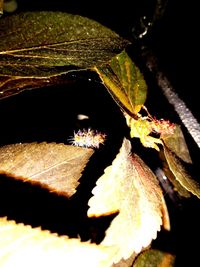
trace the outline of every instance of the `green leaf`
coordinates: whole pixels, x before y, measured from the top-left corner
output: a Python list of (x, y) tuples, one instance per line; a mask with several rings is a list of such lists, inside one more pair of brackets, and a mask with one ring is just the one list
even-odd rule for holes
[(134, 267), (171, 267), (175, 266), (175, 256), (169, 253), (154, 249), (149, 249), (149, 250), (142, 252), (136, 260), (133, 266)]
[(165, 146), (164, 147), (164, 154), (169, 167), (169, 168), (175, 177), (176, 179), (181, 185), (182, 186), (190, 192), (197, 196), (199, 199), (200, 197), (200, 184), (190, 176), (186, 170), (178, 157), (169, 149)]
[(179, 193), (177, 194), (181, 197), (187, 198), (191, 197), (191, 193), (184, 187), (181, 185), (174, 175), (170, 170), (168, 165), (166, 162), (162, 165), (164, 165), (163, 169), (158, 168), (156, 171), (157, 176), (164, 190), (169, 196), (172, 200), (176, 202), (176, 194)]
[(176, 124), (172, 134), (167, 133), (163, 134), (161, 134), (161, 138), (167, 147), (172, 151), (182, 160), (188, 163), (192, 163), (192, 162), (188, 148), (183, 134), (180, 126)]
[(124, 50), (121, 53), (111, 59), (111, 61), (109, 64), (99, 65), (95, 68), (97, 72), (107, 88), (109, 92), (120, 107), (125, 111), (130, 114), (134, 115), (138, 113), (145, 102), (147, 94), (147, 86), (143, 76), (139, 69), (130, 58)]
[(126, 47), (129, 42), (118, 35), (114, 32), (95, 21), (87, 18), (62, 12), (49, 12), (28, 12), (6, 17), (0, 20), (0, 76), (1, 98), (10, 94), (5, 91), (12, 90), (12, 94), (17, 92), (18, 87), (20, 91), (25, 88), (32, 88), (32, 84), (37, 79), (37, 87), (39, 87), (39, 80), (44, 80), (56, 76), (81, 69), (90, 69), (99, 64), (102, 64), (108, 61), (114, 56), (122, 51)]

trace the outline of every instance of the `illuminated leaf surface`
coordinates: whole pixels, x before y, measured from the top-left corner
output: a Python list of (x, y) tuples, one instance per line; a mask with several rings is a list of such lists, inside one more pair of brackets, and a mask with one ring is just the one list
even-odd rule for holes
[(109, 64), (101, 65), (102, 66), (97, 65), (95, 68), (100, 77), (104, 83), (108, 90), (115, 100), (123, 110), (127, 111), (132, 114), (137, 114), (140, 110), (146, 99), (147, 91), (147, 86), (143, 76), (139, 69), (133, 62), (126, 52), (122, 51), (121, 53), (111, 59), (111, 61)]
[[(130, 134), (131, 138), (139, 138), (143, 146), (156, 149), (158, 151), (160, 151), (158, 144), (163, 145), (163, 143), (181, 159), (188, 163), (192, 163), (187, 145), (185, 141), (184, 136), (179, 125), (170, 122), (170, 121), (162, 119), (159, 120), (151, 116), (144, 105), (143, 109), (147, 111), (147, 116), (140, 116), (137, 118), (132, 117), (128, 113), (124, 112), (124, 117), (125, 115), (127, 125), (130, 127)], [(155, 137), (150, 134), (154, 134), (152, 133), (159, 135)]]
[(150, 134), (153, 130), (150, 124), (152, 123), (150, 122), (149, 122), (147, 118), (143, 117), (136, 119), (135, 119), (127, 114), (128, 113), (124, 113), (124, 117), (125, 115), (127, 125), (130, 127), (130, 134), (131, 138), (140, 138), (140, 140), (143, 146), (146, 147), (153, 148), (159, 151), (159, 148), (157, 144), (162, 144), (162, 141), (159, 139), (161, 138), (156, 138), (152, 136), (150, 136)]
[(121, 258), (127, 259), (131, 256), (133, 252), (138, 253), (145, 247), (149, 246), (151, 242), (157, 235), (162, 223), (166, 229), (169, 229), (169, 220), (167, 211), (161, 189), (158, 184), (158, 181), (152, 172), (136, 154), (131, 154), (131, 145), (129, 141), (125, 139), (119, 153), (113, 162), (112, 165), (105, 169), (105, 174), (101, 176), (97, 182), (97, 186), (91, 191), (94, 195), (89, 201), (89, 205), (88, 216), (99, 216), (113, 213), (118, 211), (119, 213), (113, 220), (109, 228), (107, 229), (105, 238), (101, 243), (105, 245), (115, 245), (119, 246), (119, 252), (114, 261), (118, 263)]
[(175, 177), (176, 179), (181, 185), (182, 186), (190, 192), (197, 196), (199, 199), (200, 197), (200, 184), (191, 177), (185, 169), (178, 157), (171, 151), (166, 147), (164, 145), (164, 154), (166, 158), (168, 165), (171, 171)]
[(98, 23), (90, 19), (76, 15), (69, 14), (62, 12), (41, 11), (43, 12), (27, 12), (6, 17), (0, 20), (0, 81), (1, 93), (0, 97), (4, 97), (10, 94), (10, 89), (12, 93), (16, 93), (24, 88), (31, 88), (32, 84), (39, 86), (39, 79), (48, 82), (47, 77), (51, 82), (52, 77), (61, 75), (61, 74), (80, 69), (89, 69), (99, 64), (103, 64), (122, 51), (127, 45), (128, 41), (122, 38), (114, 32)]
[(68, 145), (52, 143), (30, 143), (7, 145), (0, 148), (0, 173), (8, 175), (16, 179), (20, 179), (24, 181), (29, 181), (32, 183), (37, 183), (44, 187), (48, 188), (50, 190), (70, 197), (76, 192), (76, 188), (79, 184), (78, 181), (84, 168), (90, 157), (93, 153), (93, 149), (82, 148)]
[(171, 267), (175, 266), (175, 256), (169, 253), (161, 251), (154, 249), (150, 249), (148, 250), (143, 252), (139, 255), (134, 264), (133, 267)]
[(26, 267), (46, 266), (51, 267), (60, 266), (58, 267), (71, 266), (78, 267), (83, 266), (94, 267), (110, 267), (113, 261), (112, 259), (114, 254), (116, 253), (116, 249), (112, 247), (105, 247), (101, 245), (97, 245), (86, 242), (82, 242), (78, 239), (70, 239), (66, 236), (58, 236), (57, 234), (53, 234), (47, 231), (44, 231), (39, 228), (31, 228), (31, 226), (26, 226), (22, 224), (17, 224), (13, 221), (9, 221), (5, 218), (0, 218), (0, 267), (11, 267), (15, 266)]

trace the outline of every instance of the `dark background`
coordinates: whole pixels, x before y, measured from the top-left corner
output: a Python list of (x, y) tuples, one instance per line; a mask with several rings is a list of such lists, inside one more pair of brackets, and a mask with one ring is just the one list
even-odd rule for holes
[[(130, 50), (137, 63), (143, 68), (149, 87), (149, 95), (147, 106), (154, 115), (168, 119), (181, 124), (180, 120), (157, 86), (153, 76), (145, 69), (142, 59), (137, 52), (142, 44), (152, 50), (159, 63), (159, 68), (165, 73), (175, 90), (200, 122), (198, 93), (199, 87), (198, 60), (199, 56), (198, 41), (199, 24), (197, 3), (190, 1), (179, 1), (169, 0), (164, 14), (161, 19), (156, 22), (153, 28), (141, 43), (134, 40), (134, 34), (140, 30), (140, 18), (144, 16), (151, 20), (156, 1), (146, 0), (125, 1), (120, 2), (114, 1), (65, 1), (61, 0), (51, 1), (43, 0), (28, 1), (18, 0), (18, 8), (16, 12), (35, 10), (56, 10), (85, 16), (95, 20), (110, 28), (126, 38), (134, 41)], [(69, 85), (70, 89), (66, 91), (66, 87), (53, 87), (24, 92), (19, 95), (0, 101), (0, 111), (3, 115), (1, 119), (1, 144), (30, 141), (54, 141), (67, 143), (67, 138), (73, 134), (73, 130), (85, 126), (91, 126), (108, 133), (108, 139), (105, 151), (99, 152), (96, 159), (101, 159), (101, 164), (97, 163), (100, 170), (109, 164), (104, 158), (108, 154), (110, 163), (120, 147), (123, 136), (128, 135), (128, 131), (121, 113), (106, 91), (96, 78), (92, 82), (88, 82), (87, 75), (75, 77), (76, 82)], [(169, 210), (172, 221), (172, 229), (171, 233), (162, 232), (152, 246), (177, 254), (177, 266), (197, 266), (196, 260), (198, 255), (196, 247), (200, 238), (199, 229), (200, 222), (198, 217), (200, 206), (198, 199), (194, 196), (191, 200), (182, 200), (181, 208), (171, 203), (166, 193), (166, 200), (169, 206)], [(199, 150), (187, 131), (182, 124), (182, 128), (194, 162), (193, 172), (196, 179), (199, 179)], [(134, 144), (138, 154), (142, 155), (146, 163), (155, 169), (157, 160), (155, 152), (141, 148), (139, 144)], [(77, 122), (76, 115), (80, 113), (88, 114), (90, 118), (89, 122)], [(53, 225), (57, 223), (54, 218), (51, 227), (43, 217), (44, 227), (59, 230)], [(18, 216), (11, 211), (9, 211), (11, 217)], [(97, 178), (102, 171), (96, 173)], [(15, 209), (18, 210), (16, 203)], [(6, 199), (5, 195), (2, 201)], [(28, 223), (31, 222), (26, 218)]]

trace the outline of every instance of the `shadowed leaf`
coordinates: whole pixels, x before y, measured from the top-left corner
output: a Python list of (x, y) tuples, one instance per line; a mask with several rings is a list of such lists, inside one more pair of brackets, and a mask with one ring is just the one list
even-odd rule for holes
[(0, 76), (0, 99), (8, 97), (17, 94), (26, 89), (28, 90), (31, 89), (51, 86), (57, 84), (55, 85), (63, 84), (61, 85), (68, 84), (71, 82), (67, 77), (67, 74), (62, 74), (58, 76), (54, 76), (46, 78), (25, 77), (13, 77), (15, 76), (10, 77)]
[(199, 199), (200, 197), (200, 184), (191, 177), (187, 172), (183, 166), (179, 158), (170, 150), (165, 146), (164, 147), (164, 154), (169, 167), (169, 168), (175, 177), (176, 179), (181, 185), (182, 186), (190, 192), (197, 196)]
[(114, 56), (123, 50), (129, 42), (118, 35), (114, 32), (98, 23), (90, 19), (76, 15), (69, 14), (62, 12), (41, 11), (43, 12), (27, 12), (6, 17), (0, 20), (0, 82), (1, 92), (0, 97), (4, 97), (10, 95), (7, 91), (11, 90), (13, 94), (25, 88), (32, 88), (32, 84), (37, 78), (37, 86), (40, 87), (39, 79), (43, 80), (66, 73), (82, 69), (89, 69), (99, 64), (102, 64), (108, 61)]
[(169, 253), (161, 251), (154, 249), (150, 249), (148, 250), (143, 252), (139, 255), (134, 264), (133, 267), (171, 267), (175, 266), (175, 256)]
[(39, 184), (43, 187), (47, 188), (52, 191), (65, 195), (68, 197), (72, 196), (76, 191), (76, 187), (79, 185), (78, 181), (84, 168), (93, 152), (93, 149), (82, 148), (68, 145), (52, 143), (25, 143), (23, 144), (16, 144), (4, 146), (0, 148), (0, 173), (3, 174), (8, 175), (14, 178)]
[(115, 262), (119, 262), (120, 258), (128, 259), (133, 253), (137, 254), (144, 248), (150, 245), (151, 241), (156, 238), (157, 234), (162, 224), (166, 229), (170, 228), (169, 223), (169, 219), (167, 210), (162, 193), (161, 189), (159, 186), (158, 181), (154, 174), (136, 154), (131, 154), (131, 143), (125, 138), (119, 153), (111, 165), (105, 169), (105, 174), (101, 176), (97, 182), (97, 186), (91, 191), (94, 195), (89, 201), (88, 206), (89, 204), (88, 217), (111, 214), (118, 211), (119, 213), (113, 220), (109, 228), (107, 229), (105, 237), (101, 244), (108, 245), (115, 245), (119, 246), (119, 252), (115, 258)]
[(184, 136), (179, 125), (176, 125), (175, 130), (174, 128), (173, 134), (161, 134), (161, 138), (164, 142), (167, 147), (176, 154), (179, 158), (188, 163), (192, 163), (191, 157), (190, 156), (189, 151), (186, 144)]
[(101, 65), (97, 65), (95, 68), (97, 72), (107, 88), (109, 92), (122, 109), (133, 115), (137, 114), (140, 110), (146, 99), (147, 91), (147, 86), (143, 76), (139, 69), (133, 62), (126, 52), (122, 51), (121, 53), (111, 59), (111, 61), (109, 64)]
[(1, 0), (0, 1), (0, 18), (2, 16), (3, 12), (3, 5), (4, 3), (3, 2), (5, 1)]
[(162, 168), (162, 169), (158, 167), (155, 171), (157, 177), (160, 183), (163, 190), (169, 197), (175, 205), (178, 205), (180, 200), (177, 194), (177, 192), (179, 196), (187, 198), (191, 197), (191, 193), (184, 187), (181, 185), (170, 170), (167, 163), (165, 161)]
[(61, 267), (68, 266), (78, 267), (82, 266), (93, 267), (110, 267), (113, 261), (112, 259), (117, 250), (113, 247), (106, 247), (99, 245), (91, 244), (88, 242), (82, 242), (78, 239), (70, 239), (66, 236), (58, 236), (57, 234), (53, 234), (47, 231), (44, 231), (39, 228), (31, 228), (31, 226), (26, 226), (22, 224), (17, 224), (13, 221), (9, 221), (5, 218), (0, 218), (0, 267), (12, 267), (16, 266), (25, 267), (30, 266), (28, 267), (44, 266), (53, 267), (57, 266)]
[[(162, 149), (159, 154), (159, 156), (162, 161), (162, 169), (158, 168), (157, 171), (157, 176), (161, 183), (163, 179), (164, 178), (164, 180), (169, 182), (173, 189), (173, 194), (179, 193), (179, 196), (187, 198), (191, 197), (192, 194), (184, 187), (182, 186), (176, 178), (175, 176), (170, 169), (164, 153), (164, 149)], [(167, 194), (169, 190), (166, 190)], [(164, 177), (162, 177), (163, 176), (164, 174)], [(160, 179), (159, 177), (160, 175)]]

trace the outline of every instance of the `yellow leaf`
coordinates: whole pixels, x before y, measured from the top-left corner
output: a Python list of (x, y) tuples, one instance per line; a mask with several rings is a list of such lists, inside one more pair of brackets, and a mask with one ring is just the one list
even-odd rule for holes
[(104, 174), (99, 179), (96, 186), (92, 192), (94, 195), (89, 201), (88, 217), (99, 216), (113, 213), (118, 211), (119, 213), (113, 220), (109, 228), (107, 229), (105, 237), (101, 244), (112, 246), (117, 245), (119, 248), (119, 252), (115, 258), (115, 262), (118, 262), (121, 258), (128, 259), (133, 253), (137, 254), (144, 248), (150, 245), (151, 241), (156, 238), (157, 234), (162, 224), (166, 229), (170, 229), (168, 214), (162, 191), (154, 174), (136, 154), (131, 154), (131, 142), (124, 138), (123, 144), (118, 155), (116, 157), (111, 166), (107, 167)]
[(109, 63), (100, 65), (96, 65), (94, 69), (96, 71), (111, 95), (116, 102), (122, 110), (126, 111), (130, 114), (135, 115), (140, 111), (146, 100), (147, 94), (147, 85), (142, 74), (139, 69), (125, 51), (124, 49), (122, 52), (111, 59)]
[(6, 145), (0, 148), (0, 174), (4, 174), (20, 180), (36, 183), (50, 190), (69, 197), (74, 194), (79, 183), (78, 181), (84, 168), (90, 157), (93, 153), (92, 149), (84, 148), (61, 144), (42, 142), (44, 143), (30, 143)]
[(135, 138), (133, 137), (139, 138), (143, 146), (146, 147), (153, 148), (159, 151), (159, 148), (157, 144), (162, 144), (162, 141), (158, 138), (157, 138), (150, 136), (150, 133), (153, 131), (151, 123), (152, 124), (148, 117), (140, 117), (137, 119), (132, 118), (130, 115), (124, 112), (124, 117), (125, 115), (127, 125), (130, 127), (130, 134), (131, 138)]
[(106, 247), (102, 245), (91, 244), (87, 242), (82, 242), (78, 239), (70, 239), (66, 236), (58, 236), (57, 234), (53, 234), (47, 231), (44, 231), (39, 228), (31, 228), (31, 226), (26, 226), (22, 224), (17, 224), (13, 221), (9, 221), (5, 218), (0, 218), (0, 267), (38, 267), (42, 266), (53, 267), (57, 266), (62, 267), (70, 266), (77, 267), (83, 266), (92, 267), (110, 267), (113, 261), (112, 259), (117, 249), (113, 247)]
[(146, 101), (147, 93), (147, 85), (145, 81), (144, 77), (140, 70), (135, 64), (125, 51), (124, 49), (122, 52), (111, 59), (111, 63), (110, 64), (113, 71), (118, 78), (125, 94), (128, 102), (131, 104), (132, 108), (133, 109), (129, 110), (133, 114), (137, 114)]

